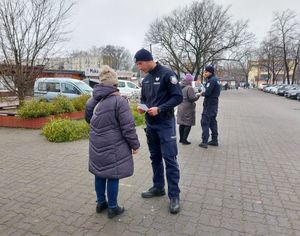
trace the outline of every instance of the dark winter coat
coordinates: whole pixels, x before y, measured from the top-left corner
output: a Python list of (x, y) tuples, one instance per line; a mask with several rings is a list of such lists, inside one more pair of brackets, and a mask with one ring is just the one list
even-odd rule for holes
[(132, 149), (138, 149), (140, 145), (135, 128), (134, 120), (128, 103), (126, 99), (120, 96), (117, 87), (100, 84), (95, 86), (93, 93), (93, 97), (89, 100), (86, 106), (85, 118), (88, 123), (90, 123), (89, 148), (89, 171), (95, 175), (104, 178), (109, 178), (118, 179), (130, 176), (133, 174), (133, 166)]
[(188, 81), (183, 80), (182, 83), (182, 89), (183, 99), (182, 103), (178, 106), (177, 115), (177, 124), (189, 126), (194, 126), (195, 124), (195, 109), (196, 105), (195, 103), (199, 98), (199, 96), (196, 96), (196, 94), (193, 88)]

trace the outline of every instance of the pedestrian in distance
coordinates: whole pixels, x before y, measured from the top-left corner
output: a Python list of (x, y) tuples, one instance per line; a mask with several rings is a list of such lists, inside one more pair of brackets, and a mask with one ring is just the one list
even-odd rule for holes
[[(218, 127), (216, 118), (217, 116), (220, 91), (220, 84), (219, 80), (215, 76), (214, 67), (210, 65), (207, 65), (204, 71), (204, 77), (207, 81), (205, 85), (205, 90), (200, 93), (205, 97), (203, 103), (203, 108), (201, 120), (202, 134), (202, 141), (199, 145), (199, 147), (208, 148), (208, 145), (218, 146)], [(211, 130), (211, 134), (212, 140), (208, 142), (209, 136), (209, 130)]]
[(124, 212), (124, 207), (119, 206), (117, 201), (119, 189), (119, 180), (126, 177), (133, 175), (134, 167), (132, 154), (137, 154), (140, 145), (135, 128), (135, 123), (127, 100), (121, 96), (117, 87), (118, 83), (117, 74), (108, 66), (103, 66), (100, 73), (100, 84), (94, 87), (92, 98), (87, 102), (85, 114), (86, 121), (90, 123), (89, 144), (89, 171), (95, 175), (95, 188), (97, 200), (96, 212), (99, 213), (108, 208), (108, 217), (112, 218)]
[(157, 62), (154, 61), (151, 53), (145, 49), (138, 50), (134, 57), (137, 68), (147, 74), (142, 82), (141, 103), (138, 107), (138, 113), (145, 113), (146, 125), (146, 133), (153, 173), (153, 186), (147, 191), (141, 194), (143, 198), (150, 198), (165, 195), (164, 166), (165, 165), (168, 188), (168, 196), (170, 200), (169, 211), (173, 214), (180, 212), (180, 201), (179, 197), (180, 193), (179, 185), (180, 173), (179, 167), (177, 159), (176, 126), (174, 112), (174, 108), (182, 102), (182, 93), (176, 75), (173, 71)]
[(195, 125), (195, 116), (196, 118), (195, 112), (196, 104), (195, 102), (199, 99), (200, 95), (200, 93), (195, 93), (194, 89), (192, 86), (192, 81), (194, 81), (194, 77), (190, 74), (186, 74), (186, 75), (182, 81), (181, 84), (183, 99), (182, 103), (178, 106), (177, 113), (177, 124), (179, 124), (179, 132), (180, 138), (179, 142), (183, 144), (183, 145), (187, 145), (191, 144), (187, 139), (189, 135), (191, 128), (191, 127)]

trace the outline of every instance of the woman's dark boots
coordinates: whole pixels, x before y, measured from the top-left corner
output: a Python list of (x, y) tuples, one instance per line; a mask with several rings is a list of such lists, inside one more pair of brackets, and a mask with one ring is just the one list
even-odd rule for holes
[(179, 135), (180, 137), (179, 142), (182, 143), (183, 139), (182, 139), (185, 126), (183, 125), (179, 125)]
[(124, 211), (125, 210), (124, 207), (116, 206), (118, 207), (112, 208), (108, 208), (108, 218), (112, 218), (118, 215), (121, 215)]
[(97, 203), (96, 210), (97, 213), (100, 213), (104, 210), (108, 208), (108, 204), (106, 201), (102, 203)]
[(182, 137), (182, 141), (180, 142), (184, 145), (187, 145), (192, 144), (188, 141), (187, 140), (187, 139), (191, 129), (191, 126), (184, 126)]

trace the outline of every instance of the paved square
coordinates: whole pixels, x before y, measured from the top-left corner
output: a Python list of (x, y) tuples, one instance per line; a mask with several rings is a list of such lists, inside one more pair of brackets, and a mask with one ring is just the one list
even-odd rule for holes
[(152, 175), (147, 146), (142, 128), (137, 128), (142, 147), (139, 154), (135, 156), (135, 175), (120, 181), (119, 204), (125, 206), (126, 212), (119, 218), (109, 220), (105, 214), (95, 214), (95, 196), (93, 184), (93, 177), (88, 171), (88, 140), (56, 144), (50, 143), (36, 130), (0, 128), (0, 235), (129, 235), (241, 235), (300, 235), (300, 102), (253, 90), (241, 90), (222, 91), (220, 99), (219, 121), (220, 147), (210, 147), (206, 150), (198, 147), (201, 135), (200, 119), (203, 98), (197, 102), (197, 126), (193, 127), (189, 139), (193, 144), (185, 146), (180, 145), (178, 158), (181, 170), (181, 178), (180, 182), (182, 211), (176, 216), (168, 213), (168, 198), (141, 199), (140, 193), (151, 186)]

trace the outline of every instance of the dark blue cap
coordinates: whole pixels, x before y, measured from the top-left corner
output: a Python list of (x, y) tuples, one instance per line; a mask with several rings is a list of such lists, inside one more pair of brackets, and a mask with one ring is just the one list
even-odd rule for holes
[(151, 53), (147, 50), (143, 48), (141, 49), (140, 50), (136, 52), (135, 57), (134, 55), (135, 62), (140, 61), (153, 61), (153, 58)]
[(205, 67), (205, 71), (209, 72), (213, 74), (214, 74), (214, 67), (211, 65), (209, 65)]

